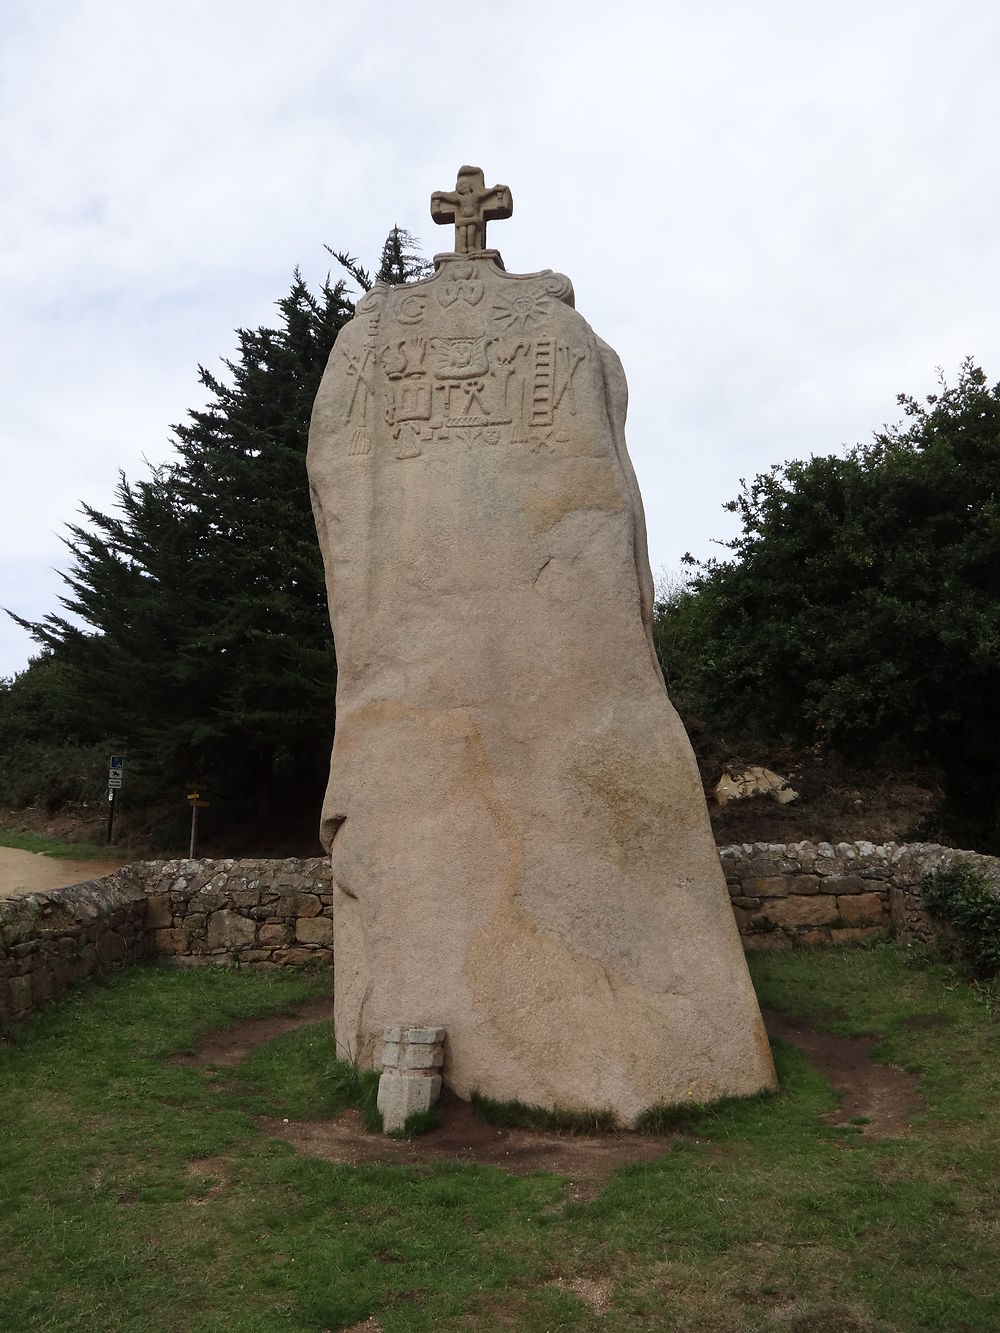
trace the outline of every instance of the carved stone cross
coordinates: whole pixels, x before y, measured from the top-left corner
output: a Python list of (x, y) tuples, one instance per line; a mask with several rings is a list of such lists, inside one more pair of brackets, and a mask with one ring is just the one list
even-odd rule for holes
[(431, 199), (431, 215), (434, 222), (441, 224), (455, 223), (455, 252), (461, 254), (483, 251), (486, 247), (486, 221), (506, 219), (512, 217), (513, 203), (510, 189), (503, 185), (486, 188), (483, 170), (477, 167), (463, 165), (458, 172), (456, 188), (453, 192), (433, 192)]

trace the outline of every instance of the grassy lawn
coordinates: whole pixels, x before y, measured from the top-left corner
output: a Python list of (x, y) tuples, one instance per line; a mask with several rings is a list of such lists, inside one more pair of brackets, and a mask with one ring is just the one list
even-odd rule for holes
[(0, 828), (0, 846), (37, 853), (42, 853), (55, 859), (109, 861), (129, 859), (129, 854), (117, 848), (88, 842), (74, 842), (61, 840), (43, 835), (4, 828)]
[[(247, 1016), (277, 1012), (331, 986), (330, 975), (134, 969), (59, 1001), (19, 1029), (17, 1042), (0, 1050), (0, 1330), (337, 1330), (375, 1316), (382, 1330), (496, 1329), (861, 1330), (988, 1330), (1000, 1327), (1000, 1072), (997, 1058), (998, 998), (894, 946), (758, 956), (752, 966), (762, 1002), (843, 1034), (878, 1034), (878, 1055), (921, 1075), (924, 1106), (907, 1137), (880, 1141), (863, 1137), (860, 1125), (833, 1129), (818, 1118), (837, 1104), (830, 1087), (794, 1047), (775, 1043), (782, 1093), (697, 1117), (656, 1162), (624, 1167), (592, 1202), (572, 1202), (556, 1176), (515, 1177), (495, 1168), (464, 1165), (349, 1167), (304, 1158), (254, 1128), (254, 1114), (306, 1118), (333, 1113), (345, 1090), (331, 1073), (332, 1025), (326, 1022), (277, 1037), (223, 1077), (163, 1061), (204, 1032)], [(578, 1279), (605, 1286), (610, 1307), (600, 1313), (569, 1288)]]

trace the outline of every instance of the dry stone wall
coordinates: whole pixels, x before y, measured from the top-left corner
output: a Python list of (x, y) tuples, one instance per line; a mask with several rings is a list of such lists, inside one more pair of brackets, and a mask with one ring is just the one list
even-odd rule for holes
[(0, 900), (0, 1028), (27, 1015), (47, 1000), (86, 979), (100, 967), (134, 961), (147, 956), (146, 895), (142, 884), (128, 872), (117, 872), (107, 878), (40, 893)]
[(188, 966), (231, 961), (277, 966), (333, 962), (332, 887), (327, 858), (314, 858), (306, 860), (249, 860), (140, 862), (129, 869), (144, 884), (146, 899), (146, 925), (150, 953)]
[(279, 966), (332, 962), (332, 903), (329, 864), (326, 858), (303, 859), (136, 862), (101, 880), (0, 901), (0, 1028), (22, 1018), (45, 1001), (90, 976), (99, 967), (161, 957), (181, 966), (234, 963)]
[[(137, 862), (101, 880), (0, 901), (0, 1028), (27, 1015), (46, 1000), (87, 979), (98, 968), (158, 957), (182, 966), (240, 963), (277, 967), (333, 962), (332, 886), (327, 858), (310, 859)], [(747, 951), (849, 943), (883, 935), (929, 944), (945, 931), (920, 907), (920, 876), (958, 860), (970, 861), (1000, 885), (1000, 860), (931, 844), (858, 843), (743, 844), (719, 849), (738, 928)]]
[(906, 942), (934, 943), (944, 931), (920, 906), (921, 875), (960, 860), (971, 862), (1000, 884), (1000, 860), (933, 844), (877, 844), (860, 841), (836, 843), (818, 842), (740, 844), (719, 849), (738, 927), (746, 950), (778, 950), (792, 947), (859, 942), (874, 937), (891, 935)]

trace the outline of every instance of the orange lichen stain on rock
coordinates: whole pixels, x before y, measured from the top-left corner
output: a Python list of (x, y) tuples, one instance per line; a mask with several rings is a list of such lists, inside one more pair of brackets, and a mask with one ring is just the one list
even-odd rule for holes
[(629, 508), (629, 499), (622, 479), (608, 458), (585, 458), (554, 461), (550, 476), (541, 485), (537, 474), (525, 478), (525, 488), (518, 501), (532, 531), (536, 533), (547, 532), (568, 515), (578, 511), (597, 510), (613, 513), (625, 513)]

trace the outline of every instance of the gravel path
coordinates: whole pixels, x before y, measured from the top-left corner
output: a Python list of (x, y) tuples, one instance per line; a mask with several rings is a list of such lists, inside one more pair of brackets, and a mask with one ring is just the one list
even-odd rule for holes
[(0, 846), (0, 898), (17, 896), (27, 893), (52, 889), (102, 877), (121, 867), (121, 861), (78, 861), (56, 859), (40, 854)]

